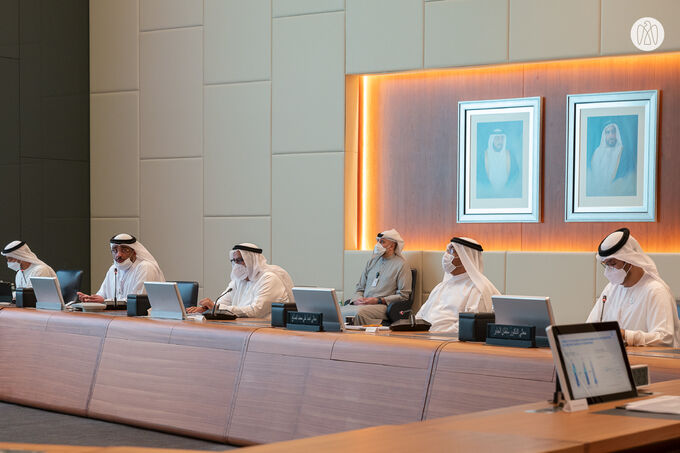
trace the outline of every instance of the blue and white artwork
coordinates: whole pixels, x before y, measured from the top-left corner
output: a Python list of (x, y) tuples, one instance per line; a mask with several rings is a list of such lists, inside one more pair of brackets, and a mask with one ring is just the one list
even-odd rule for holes
[(587, 118), (586, 156), (587, 162), (587, 168), (585, 185), (587, 197), (620, 196), (637, 196), (638, 138), (638, 115), (607, 115), (605, 116), (591, 116)]
[(480, 199), (515, 198), (522, 198), (523, 141), (523, 121), (503, 121), (481, 122), (477, 123), (477, 146), (476, 197)]

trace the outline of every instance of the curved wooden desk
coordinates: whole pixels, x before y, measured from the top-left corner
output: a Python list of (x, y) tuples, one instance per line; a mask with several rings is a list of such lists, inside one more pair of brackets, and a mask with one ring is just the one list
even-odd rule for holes
[[(241, 445), (280, 441), (388, 424), (400, 424), (548, 399), (554, 388), (552, 359), (548, 349), (517, 349), (458, 342), (434, 335), (339, 333), (308, 333), (269, 328), (258, 322), (197, 323), (192, 321), (161, 321), (103, 314), (51, 312), (12, 308), (0, 310), (0, 362), (5, 372), (0, 373), (0, 400)], [(680, 378), (680, 359), (631, 355), (632, 363), (650, 363), (653, 380)]]

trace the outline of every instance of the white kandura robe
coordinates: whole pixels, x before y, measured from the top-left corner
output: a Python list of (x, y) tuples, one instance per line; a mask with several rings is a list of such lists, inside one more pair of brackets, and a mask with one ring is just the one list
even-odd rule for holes
[(127, 301), (127, 294), (145, 294), (146, 292), (143, 284), (145, 281), (158, 282), (164, 282), (165, 278), (159, 268), (149, 261), (137, 259), (128, 270), (118, 270), (117, 285), (115, 281), (114, 264), (109, 268), (100, 288), (96, 294), (101, 296), (108, 300), (114, 300), (114, 292), (117, 292), (116, 300), (121, 301)]
[(235, 279), (230, 282), (226, 290), (233, 288), (230, 292), (220, 297), (216, 302), (219, 310), (228, 310), (237, 316), (242, 317), (264, 318), (270, 315), (271, 311), (271, 304), (277, 302), (289, 302), (288, 293), (285, 286), (281, 280), (274, 272), (268, 271), (259, 274), (255, 280), (243, 280)]
[(25, 270), (20, 270), (16, 272), (15, 281), (15, 288), (32, 288), (32, 284), (30, 280), (31, 277), (56, 277), (56, 274), (52, 268), (45, 264), (32, 264)]
[(675, 301), (672, 295), (665, 286), (645, 272), (640, 282), (627, 288), (622, 285), (609, 283), (605, 288), (588, 317), (587, 322), (599, 322), (602, 311), (602, 294), (607, 296), (601, 321), (618, 321), (621, 328), (625, 330), (625, 341), (631, 346), (656, 345), (664, 345), (676, 347), (680, 347), (680, 324)]
[(432, 324), (430, 331), (458, 334), (459, 325), (459, 312), (492, 312), (491, 302), (484, 299), (467, 272), (462, 274), (446, 278), (433, 289), (426, 302), (417, 313), (416, 318), (423, 319)]

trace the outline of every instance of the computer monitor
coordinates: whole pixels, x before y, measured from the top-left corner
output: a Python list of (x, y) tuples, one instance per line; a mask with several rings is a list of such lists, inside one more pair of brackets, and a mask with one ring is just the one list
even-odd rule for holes
[(345, 331), (345, 326), (334, 289), (330, 288), (298, 287), (294, 287), (292, 290), (298, 312), (303, 312), (322, 313), (323, 326), (325, 331)]
[(144, 282), (145, 287), (151, 307), (150, 317), (158, 319), (177, 319), (179, 320), (186, 319), (186, 311), (176, 282)]
[(54, 310), (62, 310), (64, 303), (58, 279), (54, 277), (29, 277), (35, 293), (37, 309)]
[(617, 322), (596, 323), (554, 326), (549, 326), (547, 332), (558, 377), (565, 400), (587, 399), (589, 404), (634, 397), (638, 396), (630, 366), (621, 335), (620, 328)]
[(496, 324), (512, 325), (535, 326), (536, 342), (536, 346), (541, 347), (549, 347), (548, 340), (544, 330), (550, 325), (554, 324), (554, 320), (550, 303), (549, 297), (518, 296), (504, 295), (493, 295), (492, 301)]

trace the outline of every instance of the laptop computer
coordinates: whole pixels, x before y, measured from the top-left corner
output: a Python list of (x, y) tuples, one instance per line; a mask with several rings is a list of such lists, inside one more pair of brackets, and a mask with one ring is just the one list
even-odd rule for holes
[(493, 295), (492, 301), (496, 324), (535, 326), (536, 342), (536, 347), (548, 347), (549, 345), (545, 329), (550, 325), (554, 324), (554, 319), (550, 303), (549, 297), (516, 296), (506, 295)]
[(185, 308), (176, 282), (144, 282), (145, 287), (151, 307), (150, 317), (157, 319), (175, 319), (182, 320), (187, 318)]
[(294, 287), (292, 290), (298, 312), (322, 313), (324, 331), (331, 332), (345, 331), (344, 319), (341, 314), (336, 294), (334, 289), (330, 288), (300, 287)]
[(64, 303), (58, 279), (54, 277), (30, 277), (31, 282), (36, 296), (36, 309), (55, 310), (62, 310)]
[(638, 396), (632, 373), (621, 335), (619, 323), (615, 322), (594, 323), (554, 326), (548, 326), (547, 333), (562, 393), (566, 401), (570, 401), (586, 399), (589, 404), (634, 397)]

